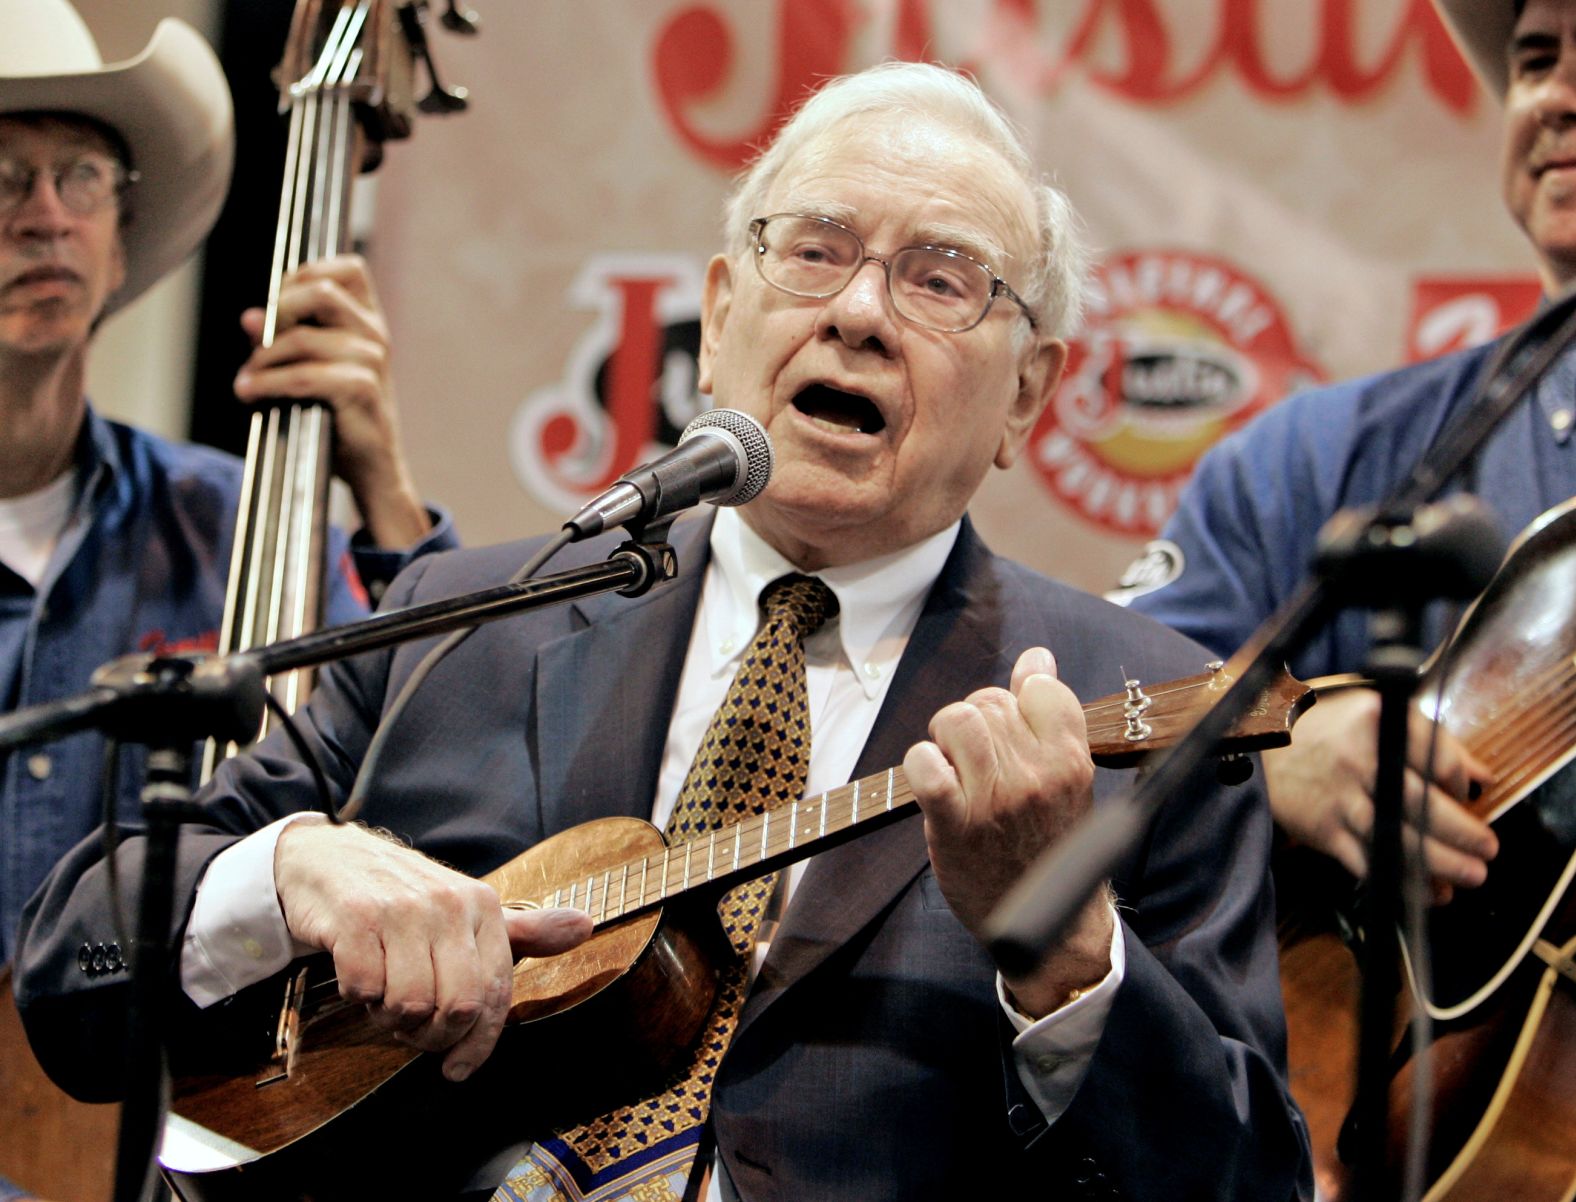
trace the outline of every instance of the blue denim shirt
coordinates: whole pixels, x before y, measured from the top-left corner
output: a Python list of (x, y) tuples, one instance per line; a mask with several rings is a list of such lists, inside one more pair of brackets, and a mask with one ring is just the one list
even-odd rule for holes
[[(1227, 658), (1298, 588), (1311, 569), (1321, 527), (1340, 508), (1377, 504), (1391, 495), (1475, 395), (1480, 376), (1498, 343), (1385, 373), (1306, 392), (1288, 399), (1214, 447), (1201, 461), (1149, 561), (1157, 577), (1115, 596)], [(1515, 405), (1477, 455), (1472, 467), (1446, 491), (1470, 490), (1490, 505), (1507, 542), (1545, 510), (1576, 495), (1576, 445), (1571, 439), (1576, 401), (1576, 351), (1567, 351), (1530, 397)], [(1328, 673), (1364, 670), (1371, 641), (1368, 612), (1349, 608), (1316, 634), (1289, 667), (1303, 680)], [(1432, 649), (1455, 624), (1457, 608), (1436, 602), (1426, 615), (1425, 645)]]
[[(126, 653), (214, 649), (217, 643), (241, 473), (239, 460), (210, 448), (174, 443), (101, 417), (89, 410), (79, 444), (77, 466), (80, 487), (71, 521), (37, 590), (0, 563), (0, 701), (6, 711), (64, 697), (83, 691), (95, 667)], [(57, 860), (98, 826), (104, 740), (95, 732), (85, 732), (45, 745), (0, 754), (0, 964), (10, 960), (20, 909)], [(336, 564), (325, 605), (328, 625), (355, 620), (369, 609), (362, 581), (381, 586), (417, 554), (458, 545), (449, 518), (436, 513), (433, 531), (411, 552), (385, 552), (333, 531), (330, 562)], [(144, 749), (127, 746), (120, 758), (118, 800), (121, 821), (137, 819)]]

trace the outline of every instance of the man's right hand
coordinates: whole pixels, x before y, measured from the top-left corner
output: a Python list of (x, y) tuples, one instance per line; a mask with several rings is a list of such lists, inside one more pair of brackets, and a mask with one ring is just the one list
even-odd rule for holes
[[(1262, 753), (1269, 798), (1276, 821), (1292, 837), (1330, 855), (1358, 877), (1366, 876), (1368, 840), (1374, 820), (1373, 794), (1377, 765), (1378, 696), (1370, 689), (1348, 689), (1323, 697), (1296, 725), (1291, 746)], [(1487, 863), (1499, 850), (1493, 829), (1459, 804), (1491, 780), (1490, 770), (1442, 728), (1433, 749), (1432, 784), (1427, 785), (1428, 815), (1424, 852), (1437, 903), (1448, 901), (1455, 887), (1476, 887), (1486, 879)], [(1414, 710), (1409, 727), (1404, 802), (1409, 847), (1415, 847), (1425, 794), (1425, 778), (1434, 723)]]
[(366, 1004), (372, 1020), (422, 1051), (445, 1052), (443, 1070), (449, 1080), (464, 1080), (489, 1055), (502, 1029), (510, 1005), (513, 962), (516, 955), (552, 955), (577, 945), (592, 933), (590, 917), (578, 910), (505, 911), (491, 886), (462, 875), (401, 844), (360, 827), (302, 819), (291, 824), (280, 834), (275, 851), (275, 885), (288, 929), (297, 940), (332, 953), (342, 998)]

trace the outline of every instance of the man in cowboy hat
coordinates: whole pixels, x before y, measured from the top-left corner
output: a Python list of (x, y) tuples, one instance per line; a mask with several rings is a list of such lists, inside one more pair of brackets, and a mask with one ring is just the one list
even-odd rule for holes
[[(226, 194), (233, 156), (232, 104), (220, 65), (204, 39), (179, 20), (162, 21), (141, 55), (105, 65), (88, 30), (66, 0), (0, 0), (0, 256), (0, 697), (6, 710), (78, 692), (95, 666), (125, 652), (210, 646), (218, 628), (241, 471), (237, 460), (208, 449), (178, 445), (100, 417), (84, 396), (85, 371), (96, 326), (185, 260), (208, 234)], [(328, 620), (344, 622), (366, 611), (360, 580), (386, 580), (416, 552), (453, 541), (447, 522), (430, 514), (413, 489), (400, 445), (390, 386), (386, 326), (363, 263), (346, 256), (301, 268), (281, 290), (277, 338), (255, 350), (235, 381), (245, 401), (284, 396), (325, 399), (336, 412), (336, 468), (351, 487), (367, 529), (357, 538), (354, 571), (338, 534)], [(101, 739), (84, 735), (0, 760), (0, 960), (9, 961), (17, 913), (54, 861), (96, 825)], [(122, 810), (133, 816), (139, 772), (130, 764), (121, 771)], [(242, 321), (257, 342), (263, 315), (254, 309)]]
[[(1337, 509), (1375, 503), (1393, 493), (1433, 440), (1469, 403), (1498, 342), (1379, 375), (1312, 391), (1286, 401), (1206, 455), (1163, 534), (1182, 565), (1172, 579), (1130, 600), (1131, 605), (1191, 635), (1223, 655), (1235, 651), (1299, 582), (1313, 560), (1317, 532)], [(1504, 202), (1530, 242), (1546, 294), (1556, 298), (1576, 282), (1576, 0), (1437, 0), (1439, 10), (1486, 89), (1503, 105), (1501, 179)], [(1275, 817), (1293, 839), (1325, 852), (1358, 877), (1365, 873), (1376, 759), (1377, 699), (1368, 689), (1328, 696), (1298, 724), (1293, 746), (1264, 756)], [(1576, 494), (1576, 446), (1571, 443), (1576, 354), (1567, 353), (1529, 399), (1516, 407), (1478, 454), (1464, 484), (1490, 504), (1507, 534), (1523, 529), (1539, 514)], [(1410, 818), (1416, 819), (1425, 795), (1429, 801), (1425, 853), (1437, 897), (1482, 883), (1499, 846), (1494, 831), (1459, 804), (1484, 786), (1489, 770), (1442, 730), (1431, 745), (1431, 722), (1414, 717), (1405, 793)], [(1335, 620), (1290, 667), (1301, 678), (1362, 669), (1371, 643), (1366, 614), (1351, 610)], [(1445, 614), (1434, 613), (1427, 632), (1430, 646), (1446, 635)], [(1431, 755), (1432, 784), (1423, 779)]]

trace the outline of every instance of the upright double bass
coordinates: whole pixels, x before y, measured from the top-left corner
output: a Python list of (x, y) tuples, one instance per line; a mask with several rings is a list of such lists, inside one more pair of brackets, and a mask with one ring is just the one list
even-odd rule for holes
[[(466, 107), (465, 91), (441, 86), (427, 43), (428, 0), (299, 0), (277, 76), (289, 133), (262, 342), (273, 343), (283, 279), (298, 266), (352, 249), (351, 204), (356, 178), (380, 165), (386, 142), (410, 136), (417, 113), (453, 113)], [(333, 437), (331, 410), (325, 403), (291, 401), (260, 405), (252, 416), (218, 649), (227, 653), (310, 632), (322, 618)], [(0, 1059), (6, 1087), (0, 1091), (0, 1170), (37, 1196), (98, 1202), (112, 1196), (119, 1106), (79, 1104), (51, 1085), (34, 1060), (16, 1016), (7, 969), (0, 969)], [(270, 694), (285, 713), (295, 708), (311, 685), (306, 673), (270, 680)], [(441, 18), (445, 28), (474, 34), (477, 18), (450, 0)], [(204, 778), (232, 748), (209, 745), (203, 759)], [(417, 77), (424, 68), (429, 84), (418, 100)]]

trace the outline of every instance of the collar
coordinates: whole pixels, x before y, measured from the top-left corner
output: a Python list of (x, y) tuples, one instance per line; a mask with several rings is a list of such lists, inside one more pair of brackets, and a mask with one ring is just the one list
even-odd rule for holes
[[(961, 527), (961, 520), (909, 547), (862, 563), (828, 568), (816, 573), (838, 598), (839, 614), (806, 645), (835, 637), (868, 698), (878, 696), (895, 667), (924, 602), (952, 550)], [(710, 537), (711, 560), (706, 583), (705, 638), (720, 658), (730, 663), (751, 640), (759, 623), (758, 597), (770, 581), (799, 569), (749, 528), (735, 508), (718, 509)]]
[(93, 497), (101, 489), (122, 476), (124, 467), (120, 446), (109, 421), (97, 413), (89, 401), (85, 407), (83, 427), (79, 437), (76, 455), (77, 474), (83, 485), (79, 497)]

